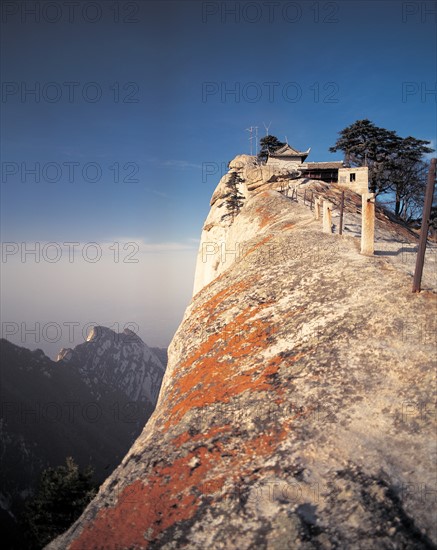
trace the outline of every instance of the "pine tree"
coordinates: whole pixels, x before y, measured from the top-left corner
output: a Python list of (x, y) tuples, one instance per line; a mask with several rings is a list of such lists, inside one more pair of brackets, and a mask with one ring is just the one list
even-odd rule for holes
[(242, 179), (237, 172), (232, 172), (226, 184), (226, 191), (223, 197), (225, 200), (225, 204), (228, 212), (224, 214), (221, 219), (223, 220), (229, 216), (233, 220), (240, 210), (243, 205), (243, 201), (244, 197), (240, 192), (237, 186), (244, 181)]
[(93, 481), (93, 472), (90, 467), (81, 472), (72, 457), (68, 457), (65, 464), (56, 468), (48, 468), (42, 472), (36, 494), (28, 499), (25, 504), (23, 526), (29, 542), (29, 548), (41, 548), (72, 525), (95, 495), (98, 488)]
[(423, 154), (432, 152), (433, 150), (427, 146), (430, 142), (423, 140), (419, 140), (410, 136), (400, 141), (395, 154), (387, 162), (387, 169), (389, 173), (390, 188), (395, 194), (395, 215), (407, 221), (413, 217), (417, 210), (422, 207), (426, 187), (427, 175), (429, 167), (428, 163), (422, 160)]
[(345, 163), (349, 166), (367, 166), (369, 170), (369, 190), (377, 195), (386, 192), (394, 192), (395, 202), (394, 212), (396, 216), (408, 221), (423, 203), (425, 186), (423, 154), (434, 152), (429, 141), (417, 139), (412, 137), (402, 138), (394, 131), (378, 127), (368, 119), (359, 120), (339, 132), (340, 136), (336, 143), (328, 150), (332, 152), (343, 151), (345, 158)]
[(345, 162), (347, 166), (367, 166), (369, 169), (369, 183), (370, 191), (378, 194), (385, 191), (389, 188), (389, 180), (387, 177), (387, 161), (395, 152), (400, 143), (401, 139), (395, 132), (378, 127), (368, 119), (364, 119), (357, 121), (351, 125), (340, 131), (340, 137), (335, 144), (328, 150), (331, 152), (343, 151), (345, 158)]
[(285, 143), (281, 142), (276, 136), (268, 135), (260, 139), (260, 150), (258, 154), (258, 159), (260, 163), (265, 163), (268, 157), (268, 154), (273, 152), (285, 145)]

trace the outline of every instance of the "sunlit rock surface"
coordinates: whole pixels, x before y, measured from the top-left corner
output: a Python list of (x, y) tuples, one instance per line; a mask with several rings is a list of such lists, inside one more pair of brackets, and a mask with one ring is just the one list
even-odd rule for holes
[[(169, 348), (169, 360), (156, 409), (140, 437), (74, 526), (48, 546), (52, 549), (203, 549), (403, 549), (434, 548), (437, 538), (435, 523), (436, 477), (435, 375), (436, 361), (436, 295), (432, 290), (411, 294), (411, 277), (389, 256), (364, 257), (359, 254), (359, 238), (323, 233), (310, 208), (271, 189), (248, 196), (240, 213), (222, 229), (213, 205), (211, 209), (211, 242), (224, 240), (228, 250), (243, 242), (241, 253), (223, 261), (212, 255), (205, 259), (202, 276), (196, 274), (198, 289)], [(396, 227), (386, 222), (387, 231), (396, 237)], [(407, 238), (399, 227), (400, 240)]]

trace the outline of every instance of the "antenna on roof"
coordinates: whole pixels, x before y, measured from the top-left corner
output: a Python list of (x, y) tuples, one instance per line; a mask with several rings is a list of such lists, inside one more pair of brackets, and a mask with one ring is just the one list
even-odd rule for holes
[(257, 157), (258, 153), (258, 127), (255, 127), (255, 154)]
[(272, 121), (269, 121), (271, 122), (267, 125), (263, 122), (264, 127), (266, 132), (266, 136), (270, 135), (269, 134), (269, 129), (272, 123)]
[(288, 140), (287, 136), (285, 136), (285, 140), (287, 145), (288, 145)]
[(253, 134), (254, 128), (252, 125), (251, 127), (245, 130), (250, 132), (249, 142), (250, 140), (250, 155), (253, 156)]

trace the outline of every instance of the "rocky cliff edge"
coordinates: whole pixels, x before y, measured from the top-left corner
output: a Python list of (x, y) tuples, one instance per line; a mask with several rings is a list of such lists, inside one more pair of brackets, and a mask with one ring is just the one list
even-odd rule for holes
[(263, 181), (256, 192), (248, 193), (240, 213), (226, 228), (217, 217), (210, 229), (216, 231), (211, 243), (226, 235), (225, 245), (232, 251), (237, 241), (245, 243), (239, 255), (210, 267), (206, 259), (196, 293), (169, 348), (169, 361), (155, 412), (123, 461), (105, 483), (79, 520), (63, 535), (50, 544), (49, 549), (232, 549), (435, 548), (436, 454), (435, 424), (436, 294), (430, 291), (411, 294), (411, 277), (386, 258), (360, 256), (357, 239), (322, 233), (309, 208), (276, 192)]

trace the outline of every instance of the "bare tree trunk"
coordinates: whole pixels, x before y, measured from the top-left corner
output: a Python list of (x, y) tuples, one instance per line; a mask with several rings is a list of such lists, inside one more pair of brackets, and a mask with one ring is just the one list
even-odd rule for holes
[(395, 206), (395, 213), (396, 217), (398, 217), (400, 216), (401, 208), (401, 199), (398, 193), (396, 193)]

